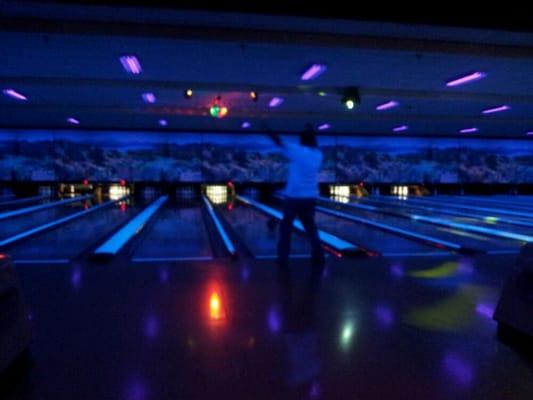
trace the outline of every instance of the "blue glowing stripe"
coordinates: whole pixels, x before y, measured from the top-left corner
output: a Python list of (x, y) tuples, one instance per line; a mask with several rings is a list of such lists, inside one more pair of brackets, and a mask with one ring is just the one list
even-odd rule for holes
[(49, 197), (50, 196), (42, 195), (38, 195), (40, 196), (29, 197), (21, 199), (8, 201), (0, 203), (0, 206), (4, 206), (16, 204), (22, 204)]
[(156, 262), (164, 262), (187, 261), (206, 261), (213, 260), (213, 257), (209, 256), (193, 256), (189, 257), (148, 257), (132, 258), (133, 262), (145, 263)]
[(161, 196), (160, 198), (153, 202), (103, 244), (94, 251), (94, 254), (105, 255), (116, 255), (124, 245), (136, 234), (141, 231), (144, 226), (148, 221), (159, 209), (167, 200), (169, 196)]
[(71, 261), (67, 259), (19, 259), (15, 259), (13, 262), (16, 264), (67, 264)]
[(382, 253), (381, 252), (382, 256), (389, 257), (444, 257), (449, 256), (454, 253), (444, 252), (398, 252), (400, 253), (388, 252), (390, 253), (384, 252), (386, 253)]
[[(291, 259), (304, 259), (311, 258), (311, 254), (290, 254), (289, 257)], [(276, 259), (279, 257), (276, 255), (256, 255), (255, 258), (258, 259)]]
[[(318, 230), (319, 237), (322, 242), (327, 245), (336, 250), (341, 251), (355, 251), (359, 248), (353, 244), (346, 241), (338, 237), (321, 230)], [(280, 220), (283, 218), (283, 214), (277, 210), (242, 196), (237, 196), (237, 199), (264, 212), (264, 213), (273, 217)], [(303, 226), (299, 220), (294, 220), (293, 227), (300, 231), (305, 233)]]
[(327, 197), (319, 197), (319, 200), (324, 202), (337, 204), (347, 206), (354, 208), (362, 209), (370, 211), (375, 211), (379, 210), (378, 207), (366, 205), (350, 203), (344, 203), (326, 198)]
[(78, 212), (59, 219), (35, 228), (28, 230), (16, 235), (6, 239), (0, 241), (0, 247), (12, 244), (18, 241), (39, 233), (48, 229), (52, 228), (70, 221), (77, 218), (88, 214), (96, 211), (102, 208), (107, 207), (123, 199), (107, 202), (101, 205), (96, 206), (89, 209)]
[(529, 236), (495, 229), (472, 225), (452, 222), (445, 220), (437, 218), (428, 217), (417, 215), (412, 215), (411, 218), (415, 220), (420, 221), (431, 223), (438, 225), (456, 228), (480, 233), (492, 236), (500, 237), (526, 242), (533, 242), (533, 237)]
[(224, 243), (227, 250), (230, 254), (234, 255), (236, 254), (236, 250), (232, 242), (226, 232), (215, 213), (210, 203), (204, 195), (201, 196), (210, 216), (214, 223), (216, 228)]
[(87, 195), (85, 196), (81, 196), (66, 200), (62, 200), (42, 205), (39, 205), (11, 211), (0, 214), (0, 220), (1, 220), (38, 211), (59, 206), (76, 202), (94, 197), (93, 195)]
[(348, 214), (332, 210), (322, 207), (316, 207), (316, 209), (322, 212), (340, 217), (346, 219), (382, 229), (383, 230), (395, 233), (412, 238), (423, 240), (425, 242), (429, 242), (437, 244), (456, 250), (459, 250), (463, 247), (458, 244), (446, 241), (433, 237), (416, 233), (411, 231), (408, 231), (388, 225), (383, 224), (358, 217)]
[(493, 251), (488, 251), (487, 254), (496, 255), (502, 255), (519, 254), (520, 252), (520, 250), (491, 250)]
[(453, 202), (447, 203), (443, 203), (438, 201), (426, 200), (410, 199), (407, 201), (420, 204), (429, 203), (437, 205), (448, 206), (455, 208), (459, 208), (487, 212), (498, 214), (502, 214), (515, 216), (519, 216), (529, 218), (533, 218), (531, 213), (520, 212), (516, 211), (504, 210), (493, 208), (480, 207), (460, 204), (454, 203)]
[[(478, 220), (485, 223), (484, 219), (490, 216), (469, 213), (456, 210), (448, 210), (430, 205), (405, 203), (399, 204), (396, 202), (392, 202), (389, 200), (384, 200), (371, 198), (370, 201), (381, 203), (383, 205), (389, 207), (401, 207), (401, 212), (391, 211), (393, 210), (387, 210), (388, 213), (403, 217), (410, 217), (410, 215), (405, 213), (411, 211), (404, 208), (415, 210), (423, 210), (429, 212), (435, 212), (442, 214), (456, 216), (463, 216)], [(525, 221), (501, 218), (502, 217), (498, 217), (496, 224), (502, 223), (504, 224), (520, 226), (533, 227), (533, 223)], [(353, 203), (347, 204), (340, 203), (351, 208), (355, 206)], [(382, 212), (379, 208), (377, 212)]]

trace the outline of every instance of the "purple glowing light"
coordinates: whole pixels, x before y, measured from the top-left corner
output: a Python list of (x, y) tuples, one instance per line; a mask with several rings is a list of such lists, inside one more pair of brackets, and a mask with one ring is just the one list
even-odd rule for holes
[(400, 104), (396, 101), (390, 101), (385, 103), (384, 103), (377, 106), (376, 109), (376, 110), (380, 111), (385, 110), (396, 107)]
[(156, 316), (152, 314), (146, 318), (146, 319), (144, 323), (144, 333), (146, 337), (151, 339), (156, 337), (158, 335), (159, 329), (159, 322)]
[(12, 98), (19, 100), (26, 101), (27, 99), (27, 97), (11, 88), (7, 88), (9, 89), (3, 89), (2, 92), (5, 95)]
[(474, 372), (473, 368), (467, 361), (456, 355), (452, 354), (447, 354), (442, 362), (442, 366), (446, 373), (453, 377), (458, 384), (462, 386), (467, 386), (471, 384), (474, 378)]
[(147, 93), (143, 93), (142, 96), (143, 101), (146, 103), (152, 104), (156, 102), (156, 97), (154, 93), (148, 92)]
[(389, 307), (380, 305), (375, 307), (374, 311), (376, 319), (379, 325), (383, 327), (389, 327), (393, 324), (394, 320), (394, 316), (392, 311)]
[(168, 123), (165, 119), (161, 119), (158, 121), (159, 125), (164, 127), (168, 125)]
[(491, 306), (487, 304), (480, 303), (476, 305), (476, 312), (481, 315), (491, 320), (494, 314), (494, 307)]
[(400, 132), (408, 130), (408, 126), (404, 125), (403, 125), (401, 126), (400, 126), (393, 128), (393, 131), (396, 132)]
[(327, 70), (326, 66), (322, 64), (313, 64), (302, 74), (301, 79), (301, 80), (306, 81), (311, 80), (316, 78)]
[(279, 332), (281, 328), (281, 318), (278, 309), (274, 306), (272, 306), (269, 311), (268, 314), (268, 325), (270, 332), (275, 333)]
[(478, 128), (474, 127), (470, 128), (465, 128), (460, 130), (460, 133), (473, 133), (478, 131)]
[(72, 287), (76, 289), (79, 287), (81, 282), (82, 278), (81, 270), (79, 268), (75, 268), (72, 273), (71, 278)]
[(331, 125), (327, 123), (326, 123), (319, 125), (317, 129), (321, 131), (323, 130), (327, 130), (327, 129), (331, 128)]
[(280, 97), (274, 97), (270, 100), (269, 105), (269, 107), (273, 108), (276, 107), (280, 106), (284, 101), (284, 99)]
[(142, 68), (139, 61), (137, 57), (133, 55), (125, 55), (120, 57), (120, 61), (123, 67), (126, 71), (127, 72), (136, 75), (140, 74), (142, 72)]
[(528, 136), (533, 136), (533, 131), (530, 131), (525, 134)]
[(241, 128), (246, 129), (251, 127), (251, 123), (247, 121), (245, 121), (241, 124)]
[(393, 277), (398, 278), (402, 278), (405, 274), (404, 268), (402, 264), (397, 263), (390, 265), (390, 272)]
[(511, 107), (507, 105), (503, 105), (498, 107), (486, 109), (482, 111), (482, 114), (488, 114), (495, 113), (508, 110), (512, 108)]
[(75, 118), (71, 117), (69, 117), (68, 119), (67, 117), (67, 122), (74, 125), (79, 125), (80, 123), (80, 121)]
[(454, 87), (481, 79), (485, 77), (486, 77), (486, 73), (482, 72), (474, 72), (469, 74), (453, 80), (447, 82), (446, 85), (448, 87)]
[(168, 271), (166, 269), (162, 269), (160, 272), (159, 276), (161, 284), (162, 283), (167, 283), (168, 281)]
[(248, 280), (250, 276), (250, 271), (247, 267), (243, 267), (242, 269), (241, 267), (241, 277), (243, 281), (248, 281)]

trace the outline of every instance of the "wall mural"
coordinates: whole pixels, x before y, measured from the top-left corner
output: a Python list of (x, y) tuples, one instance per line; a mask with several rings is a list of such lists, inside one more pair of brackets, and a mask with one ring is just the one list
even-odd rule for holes
[[(254, 134), (174, 134), (146, 132), (116, 132), (21, 130), (1, 130), (0, 135), (0, 180), (37, 181), (75, 181), (87, 178), (93, 181), (116, 181), (120, 179), (132, 181), (183, 182), (216, 181), (280, 182), (285, 180), (287, 166), (285, 158), (266, 136)], [(324, 154), (324, 161), (320, 174), (321, 182), (444, 183), (533, 183), (533, 140), (443, 139), (396, 137), (373, 137), (321, 136), (319, 142)], [(296, 136), (284, 136), (285, 141), (296, 141)]]

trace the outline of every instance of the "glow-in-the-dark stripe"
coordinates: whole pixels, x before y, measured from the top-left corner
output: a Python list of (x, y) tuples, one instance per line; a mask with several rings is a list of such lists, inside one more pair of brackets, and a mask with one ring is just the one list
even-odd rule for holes
[(348, 214), (332, 210), (327, 208), (321, 207), (316, 207), (316, 209), (322, 212), (340, 217), (341, 218), (353, 221), (358, 222), (384, 230), (402, 235), (411, 238), (418, 239), (423, 241), (438, 244), (455, 250), (459, 250), (463, 247), (458, 244), (446, 241), (433, 237), (425, 235), (420, 234), (373, 221)]
[(94, 255), (116, 255), (125, 244), (136, 234), (137, 234), (148, 221), (159, 209), (167, 200), (169, 196), (161, 196), (160, 198), (153, 202), (104, 243), (94, 251)]
[(438, 218), (429, 217), (417, 215), (413, 215), (410, 217), (414, 220), (422, 221), (438, 225), (462, 229), (468, 231), (472, 231), (493, 236), (506, 238), (526, 242), (533, 242), (533, 237), (531, 236), (505, 231), (473, 225), (452, 222)]
[(216, 228), (224, 243), (227, 250), (230, 254), (235, 255), (236, 251), (235, 247), (232, 242), (214, 211), (212, 206), (206, 197), (207, 196), (201, 195), (204, 203), (211, 218), (214, 223)]
[(0, 247), (10, 245), (18, 241), (46, 230), (57, 226), (63, 224), (72, 220), (96, 211), (100, 209), (111, 205), (124, 198), (112, 201), (110, 201), (105, 203), (67, 216), (43, 225), (36, 227), (0, 241)]
[[(353, 244), (346, 241), (338, 237), (321, 230), (318, 230), (319, 237), (322, 242), (329, 246), (338, 251), (355, 251), (359, 248)], [(254, 207), (275, 218), (280, 220), (283, 218), (283, 214), (277, 210), (247, 198), (240, 195), (236, 197), (243, 202)], [(292, 226), (302, 232), (306, 232), (303, 226), (299, 220), (295, 220)]]
[(33, 206), (21, 209), (5, 212), (0, 214), (0, 220), (35, 212), (49, 208), (57, 207), (63, 205), (72, 203), (88, 199), (94, 197), (93, 195), (87, 195), (75, 197), (71, 199), (63, 200), (46, 204)]

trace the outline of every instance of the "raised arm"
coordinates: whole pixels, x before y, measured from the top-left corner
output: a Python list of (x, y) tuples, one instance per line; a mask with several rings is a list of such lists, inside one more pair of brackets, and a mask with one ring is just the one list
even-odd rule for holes
[(280, 147), (283, 147), (283, 142), (282, 142), (280, 137), (279, 134), (273, 132), (270, 128), (266, 122), (267, 121), (262, 121), (262, 128), (263, 128), (265, 132), (276, 145)]

